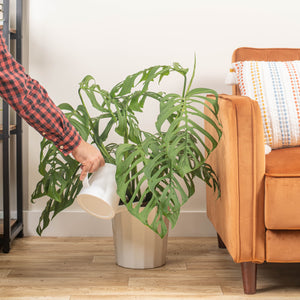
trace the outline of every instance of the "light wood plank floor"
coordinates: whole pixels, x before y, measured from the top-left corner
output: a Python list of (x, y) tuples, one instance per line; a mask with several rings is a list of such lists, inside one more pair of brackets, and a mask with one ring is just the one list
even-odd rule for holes
[(26, 237), (26, 238), (14, 240), (12, 251), (8, 254), (0, 253), (0, 299), (29, 299), (83, 300), (88, 299), (207, 299), (211, 300), (220, 299), (300, 299), (300, 264), (266, 264), (258, 266), (258, 293), (253, 296), (243, 296), (240, 266), (234, 263), (226, 250), (217, 248), (217, 238), (170, 238), (168, 248), (168, 260), (166, 265), (160, 268), (148, 270), (132, 270), (119, 267), (115, 263), (113, 242), (111, 238), (52, 238)]

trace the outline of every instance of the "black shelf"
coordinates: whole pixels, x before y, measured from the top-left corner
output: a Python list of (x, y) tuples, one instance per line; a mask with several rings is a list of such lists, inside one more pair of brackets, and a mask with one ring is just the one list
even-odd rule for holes
[[(17, 114), (15, 126), (10, 124), (10, 110), (8, 104), (3, 100), (2, 115), (3, 113), (3, 123), (0, 127), (0, 140), (2, 140), (3, 152), (3, 218), (0, 222), (0, 242), (3, 252), (8, 253), (11, 248), (11, 242), (17, 237), (23, 237), (23, 179), (22, 156), (22, 120)], [(10, 0), (3, 0), (3, 35), (9, 50), (11, 40), (16, 39), (16, 48), (15, 59), (20, 63), (22, 63), (22, 5), (23, 0), (16, 0), (16, 30), (10, 28)], [(10, 189), (12, 188), (10, 184), (10, 152), (11, 152), (9, 140), (12, 135), (16, 135), (16, 178), (16, 189), (17, 215), (16, 219), (11, 219), (10, 200)]]
[[(11, 40), (15, 40), (17, 36), (16, 33), (16, 29), (14, 29), (10, 28), (9, 33), (10, 31), (10, 38)], [(3, 30), (3, 25), (0, 25), (0, 30)]]
[[(17, 129), (16, 125), (10, 125), (9, 128), (9, 136), (14, 135), (18, 134), (17, 133)], [(3, 125), (1, 123), (0, 126), (0, 140), (3, 140), (5, 138), (3, 129)]]

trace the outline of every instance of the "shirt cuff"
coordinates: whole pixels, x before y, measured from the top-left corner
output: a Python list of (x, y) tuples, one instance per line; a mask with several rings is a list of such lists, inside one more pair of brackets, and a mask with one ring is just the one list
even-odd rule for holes
[(56, 142), (54, 143), (58, 150), (66, 156), (70, 154), (74, 149), (78, 147), (82, 140), (82, 139), (78, 132), (74, 129), (69, 131), (65, 133), (65, 136), (60, 139)]

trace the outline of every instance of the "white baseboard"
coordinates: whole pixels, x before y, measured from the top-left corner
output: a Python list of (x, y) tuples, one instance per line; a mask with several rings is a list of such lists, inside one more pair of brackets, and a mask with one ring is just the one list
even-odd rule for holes
[[(11, 211), (10, 214), (11, 219), (16, 219), (17, 217), (17, 211)], [(0, 219), (3, 219), (4, 217), (3, 211), (0, 211)]]
[[(112, 228), (111, 221), (97, 218), (90, 215), (83, 211), (63, 211), (51, 221), (49, 227), (44, 231), (43, 236), (67, 237), (75, 236), (104, 237), (112, 237)], [(214, 229), (207, 217), (205, 211), (182, 211), (176, 226), (170, 232), (169, 236), (180, 237), (200, 237), (215, 236), (216, 234)], [(37, 235), (35, 230), (37, 226), (41, 212), (39, 211), (24, 211), (24, 232), (25, 236), (33, 236)]]

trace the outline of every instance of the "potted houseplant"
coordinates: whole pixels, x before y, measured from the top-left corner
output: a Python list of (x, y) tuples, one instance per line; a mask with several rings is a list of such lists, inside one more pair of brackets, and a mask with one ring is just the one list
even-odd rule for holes
[[(195, 193), (194, 178), (198, 177), (214, 189), (218, 189), (218, 180), (211, 166), (206, 163), (207, 157), (217, 145), (221, 135), (220, 125), (217, 117), (218, 111), (218, 96), (216, 92), (210, 89), (202, 88), (191, 88), (195, 73), (196, 59), (192, 74), (188, 82), (188, 69), (182, 68), (177, 62), (170, 66), (154, 66), (128, 76), (109, 91), (104, 90), (97, 84), (92, 76), (88, 75), (81, 82), (79, 88), (79, 96), (81, 103), (76, 109), (66, 103), (59, 105), (66, 116), (79, 132), (84, 140), (91, 140), (102, 153), (107, 163), (115, 164), (117, 168), (116, 177), (118, 195), (130, 214), (162, 238), (168, 233), (168, 222), (174, 227), (180, 213), (180, 207)], [(50, 197), (41, 216), (36, 232), (41, 235), (50, 222), (60, 211), (71, 205), (83, 186), (79, 178), (80, 164), (70, 156), (63, 156), (50, 141), (43, 139), (41, 143), (41, 149), (39, 171), (42, 177), (32, 195), (32, 201), (45, 196)], [(173, 73), (183, 76), (182, 94), (151, 91), (150, 86), (153, 81), (159, 81)], [(143, 114), (144, 105), (146, 101), (158, 102), (159, 108), (159, 113), (154, 119), (156, 133), (141, 130), (137, 116)], [(217, 140), (201, 126), (203, 120), (209, 123), (216, 131)], [(114, 132), (121, 137), (122, 142), (106, 144), (107, 138)], [(214, 118), (208, 116), (203, 113), (201, 106), (208, 106)], [(91, 116), (88, 107), (92, 106), (96, 116)], [(206, 137), (211, 143), (204, 143)], [(207, 93), (215, 95), (207, 98)], [(150, 221), (149, 215), (154, 214)]]

